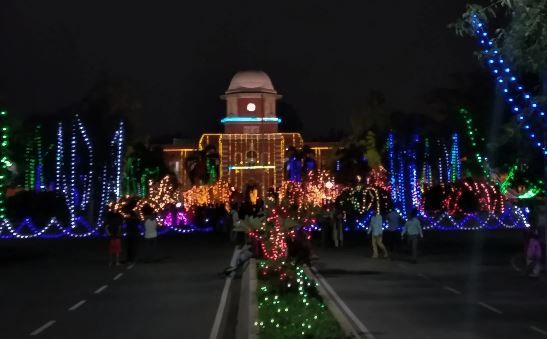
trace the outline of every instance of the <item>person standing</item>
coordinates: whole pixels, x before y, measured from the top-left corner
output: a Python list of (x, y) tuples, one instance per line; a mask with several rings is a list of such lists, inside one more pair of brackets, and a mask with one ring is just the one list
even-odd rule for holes
[(128, 216), (125, 220), (126, 230), (126, 240), (127, 258), (127, 262), (130, 264), (135, 262), (137, 253), (137, 244), (139, 235), (139, 220), (135, 212), (131, 211)]
[(406, 233), (408, 240), (411, 247), (412, 259), (412, 263), (417, 263), (417, 259), (418, 243), (419, 238), (423, 238), (423, 234), (421, 224), (417, 216), (418, 214), (418, 209), (413, 209), (410, 215), (409, 219), (405, 224), (403, 230), (401, 234), (402, 239)]
[(110, 212), (107, 217), (107, 223), (105, 227), (106, 232), (109, 238), (109, 249), (108, 247), (109, 255), (109, 266), (115, 265), (119, 267), (120, 263), (119, 259), (121, 252), (121, 220), (117, 214)]
[(526, 271), (528, 272), (528, 276), (538, 278), (541, 271), (541, 266), (542, 252), (541, 245), (539, 239), (539, 233), (537, 229), (533, 225), (528, 232), (530, 232), (526, 250)]
[(343, 211), (342, 211), (338, 208), (333, 208), (332, 229), (332, 235), (335, 247), (337, 248), (339, 247), (343, 247), (343, 224), (344, 218)]
[(369, 226), (368, 233), (372, 235), (372, 240), (371, 238), (373, 253), (373, 258), (378, 258), (378, 247), (383, 251), (384, 258), (388, 258), (388, 252), (383, 243), (382, 239), (383, 231), (382, 226), (383, 222), (382, 217), (376, 210), (373, 210), (373, 215), (370, 222)]
[(399, 234), (400, 218), (399, 214), (396, 209), (391, 209), (387, 216), (388, 227), (385, 233), (386, 244), (390, 252), (396, 252), (399, 248), (400, 239)]
[(157, 245), (157, 222), (153, 215), (148, 215), (145, 219), (144, 225), (145, 231), (144, 237), (145, 239), (148, 260), (153, 260), (154, 258)]
[[(264, 216), (264, 204), (263, 200), (258, 197), (258, 188), (256, 184), (251, 184), (247, 187), (246, 192), (245, 199), (240, 208), (238, 213), (239, 219), (243, 222), (248, 218), (260, 218)], [(261, 246), (259, 240), (254, 238), (251, 240), (253, 251), (256, 255), (261, 255)]]

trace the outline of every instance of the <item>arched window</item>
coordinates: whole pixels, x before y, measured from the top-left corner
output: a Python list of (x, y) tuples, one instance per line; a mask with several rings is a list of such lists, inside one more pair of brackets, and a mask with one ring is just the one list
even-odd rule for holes
[(256, 151), (252, 150), (251, 150), (246, 153), (246, 163), (250, 165), (254, 165), (258, 163), (258, 155)]

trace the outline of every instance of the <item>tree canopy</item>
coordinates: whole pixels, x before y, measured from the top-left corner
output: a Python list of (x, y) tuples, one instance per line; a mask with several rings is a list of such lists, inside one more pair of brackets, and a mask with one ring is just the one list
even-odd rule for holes
[(547, 70), (547, 0), (488, 0), (488, 5), (468, 4), (466, 10), (462, 15), (459, 21), (450, 25), (459, 35), (470, 34), (474, 33), (469, 21), (470, 15), (477, 14), (486, 22), (496, 19), (501, 20), (502, 26), (496, 30), (497, 40), (503, 54), (510, 59), (512, 63), (525, 72), (532, 72), (543, 76)]

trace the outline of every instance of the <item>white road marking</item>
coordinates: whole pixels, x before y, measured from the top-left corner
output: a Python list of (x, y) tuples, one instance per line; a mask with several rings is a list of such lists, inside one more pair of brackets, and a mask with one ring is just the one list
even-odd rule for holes
[(32, 332), (31, 331), (30, 336), (35, 336), (39, 334), (51, 326), (56, 322), (55, 320), (51, 320), (46, 323)]
[[(216, 339), (219, 337), (220, 333), (219, 334), (221, 322), (223, 316), (227, 301), (228, 294), (232, 281), (233, 276), (233, 272), (226, 278), (223, 290), (221, 296), (220, 301), (214, 321), (209, 338), (212, 339)], [(236, 265), (237, 256), (239, 252), (235, 247), (230, 263), (230, 266), (233, 267)]]
[(347, 316), (350, 317), (353, 322), (358, 328), (359, 331), (363, 334), (365, 338), (369, 339), (373, 339), (375, 338), (365, 325), (361, 322), (349, 308), (342, 300), (330, 285), (318, 271), (316, 268), (311, 268), (319, 280), (322, 285), (331, 295), (335, 300), (339, 307), (343, 309)]
[(547, 336), (547, 331), (544, 330), (535, 326), (530, 326), (530, 330), (531, 328), (532, 330), (537, 332), (543, 335)]
[(108, 287), (108, 285), (104, 285), (102, 286), (93, 292), (96, 294), (99, 294), (100, 293)]
[(449, 286), (443, 286), (443, 290), (444, 289), (458, 295), (461, 295), (462, 293), (462, 292), (453, 288)]
[(82, 300), (72, 306), (67, 310), (69, 311), (74, 311), (84, 304), (85, 302), (86, 304), (86, 300), (84, 300), (86, 299)]
[(491, 311), (499, 314), (503, 314), (504, 313), (500, 310), (490, 305), (483, 302), (478, 302), (479, 305)]
[(123, 273), (118, 273), (113, 279), (113, 280), (117, 280), (123, 276)]
[(128, 270), (132, 269), (135, 265), (134, 263), (128, 266), (127, 267)]

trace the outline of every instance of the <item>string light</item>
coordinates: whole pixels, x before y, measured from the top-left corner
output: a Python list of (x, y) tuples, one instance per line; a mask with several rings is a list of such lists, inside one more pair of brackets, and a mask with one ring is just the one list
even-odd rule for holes
[(474, 153), (475, 158), (480, 166), (483, 173), (484, 178), (486, 179), (490, 178), (490, 172), (486, 163), (485, 162), (485, 158), (478, 152), (478, 148), (477, 139), (479, 138), (478, 134), (478, 130), (474, 127), (473, 122), (468, 111), (464, 108), (460, 108), (459, 112), (462, 116), (463, 120), (465, 121), (466, 131), (468, 137), (471, 143), (471, 147)]
[(461, 179), (461, 166), (460, 161), (459, 144), (459, 140), (458, 135), (459, 134), (455, 133), (452, 136), (451, 157), (450, 156), (451, 170), (451, 176), (452, 182), (455, 182)]
[(253, 123), (268, 122), (281, 123), (281, 119), (276, 117), (226, 117), (222, 119), (221, 118), (221, 123), (240, 123), (238, 122), (247, 123)]
[(32, 137), (27, 143), (25, 151), (25, 189), (29, 191), (42, 192), (45, 188), (43, 166), (43, 155), (41, 131), (40, 125), (37, 125), (34, 129)]
[[(91, 197), (91, 193), (94, 181), (94, 159), (93, 148), (89, 137), (81, 119), (76, 113), (75, 121), (81, 136), (87, 149), (88, 156), (87, 163), (87, 169), (86, 174), (82, 174), (85, 178), (83, 187), (81, 195), (82, 195), (81, 200), (80, 209), (85, 209), (89, 203)], [(84, 161), (79, 161), (82, 163)]]
[(58, 125), (57, 133), (56, 156), (56, 166), (55, 164), (56, 181), (55, 188), (58, 193), (66, 193), (65, 186), (63, 182), (62, 169), (64, 158), (63, 132), (63, 127), (61, 121)]
[(11, 161), (9, 159), (8, 149), (9, 143), (9, 128), (7, 124), (7, 111), (0, 111), (0, 134), (1, 138), (0, 143), (0, 221), (6, 217), (6, 198), (5, 194), (6, 190), (6, 185), (8, 178), (8, 169), (11, 165)]
[(545, 112), (538, 106), (537, 101), (519, 83), (511, 68), (507, 66), (507, 64), (496, 47), (494, 39), (490, 38), (485, 24), (482, 22), (477, 14), (473, 14), (470, 18), (470, 22), (475, 32), (482, 50), (481, 53), (484, 57), (497, 82), (499, 88), (503, 94), (507, 103), (517, 118), (517, 122), (530, 139), (533, 145), (542, 152), (544, 157), (547, 156), (547, 147), (542, 139), (545, 122)]
[(44, 191), (45, 187), (43, 157), (42, 141), (41, 132), (41, 125), (36, 126), (34, 139), (36, 150), (35, 148), (36, 156), (36, 169), (35, 188), (34, 188), (36, 192), (40, 192)]
[(422, 175), (421, 182), (422, 190), (432, 185), (432, 170), (430, 162), (430, 148), (429, 139), (425, 137), (424, 148), (424, 157), (422, 169)]
[(505, 179), (500, 184), (500, 190), (502, 194), (511, 198), (522, 199), (522, 200), (529, 199), (533, 198), (539, 194), (543, 193), (543, 181), (539, 180), (536, 184), (530, 182), (529, 180), (525, 179), (526, 184), (528, 185), (528, 189), (524, 192), (514, 195), (510, 188), (515, 178), (515, 175), (518, 169), (518, 165), (514, 164), (510, 169)]
[(194, 210), (197, 206), (225, 206), (228, 210), (231, 193), (230, 186), (225, 180), (219, 180), (212, 185), (197, 185), (182, 193), (185, 208), (188, 211)]

